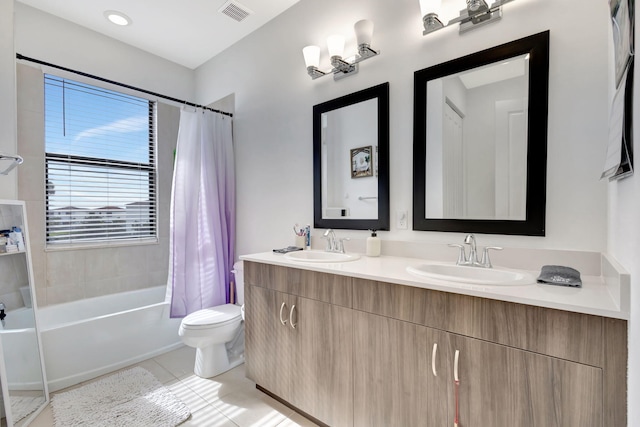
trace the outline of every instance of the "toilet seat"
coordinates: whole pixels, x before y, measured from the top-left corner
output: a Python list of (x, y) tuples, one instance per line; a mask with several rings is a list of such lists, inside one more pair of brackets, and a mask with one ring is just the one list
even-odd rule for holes
[(191, 330), (213, 329), (237, 322), (242, 319), (241, 307), (233, 304), (227, 304), (223, 305), (199, 310), (190, 314), (183, 319), (180, 326), (184, 329)]

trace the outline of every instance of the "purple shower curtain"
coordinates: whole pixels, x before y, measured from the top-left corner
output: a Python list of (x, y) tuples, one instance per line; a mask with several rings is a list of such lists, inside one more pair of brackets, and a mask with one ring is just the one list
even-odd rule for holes
[(171, 304), (170, 317), (183, 317), (195, 311), (229, 302), (229, 286), (234, 257), (235, 221), (235, 180), (232, 138), (232, 118), (206, 110), (189, 111), (184, 108), (181, 113), (173, 180), (170, 219), (170, 261), (167, 291), (167, 299)]

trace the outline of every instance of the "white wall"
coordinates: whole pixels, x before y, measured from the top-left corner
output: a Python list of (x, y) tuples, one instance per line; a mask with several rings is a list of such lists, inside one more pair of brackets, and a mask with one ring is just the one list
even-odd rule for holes
[[(14, 27), (13, 23), (14, 5), (13, 0), (0, 0), (0, 153), (12, 155), (17, 153), (16, 146), (16, 111), (15, 88), (15, 56), (13, 39)], [(5, 176), (0, 175), (0, 199), (15, 199), (17, 192), (16, 169)]]
[[(442, 242), (462, 241), (461, 235), (397, 230), (395, 224), (396, 210), (412, 211), (412, 190), (413, 72), (454, 58), (549, 29), (551, 34), (549, 103), (547, 221), (547, 237), (486, 236), (482, 240), (501, 245), (598, 251), (606, 248), (606, 183), (599, 181), (607, 137), (608, 9), (606, 0), (586, 7), (579, 0), (522, 0), (505, 5), (503, 20), (460, 36), (453, 27), (423, 38), (418, 1), (355, 0), (347, 2), (331, 0), (321, 2), (303, 0), (283, 14), (196, 70), (198, 101), (205, 104), (234, 92), (236, 102), (234, 135), (236, 146), (238, 178), (238, 254), (269, 250), (292, 242), (291, 226), (295, 223), (312, 223), (312, 105), (387, 81), (390, 85), (390, 146), (392, 231), (379, 233), (383, 239)], [(306, 74), (301, 48), (309, 44), (325, 45), (325, 38), (336, 31), (348, 37), (347, 51), (354, 49), (353, 23), (362, 18), (374, 20), (375, 28), (372, 45), (383, 53), (361, 64), (359, 74), (336, 82), (327, 77), (313, 81)], [(365, 238), (366, 231), (340, 231), (341, 235)], [(566, 10), (576, 10), (575, 19), (565, 20)], [(320, 62), (328, 63), (326, 52)]]

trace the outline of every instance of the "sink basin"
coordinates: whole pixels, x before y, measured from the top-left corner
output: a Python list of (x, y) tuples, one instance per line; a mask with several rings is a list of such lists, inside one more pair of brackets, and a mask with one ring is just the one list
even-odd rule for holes
[(501, 268), (487, 268), (464, 266), (460, 266), (453, 264), (448, 264), (427, 263), (416, 266), (410, 266), (405, 269), (413, 275), (428, 278), (458, 282), (469, 284), (474, 284), (500, 286), (513, 286), (535, 284), (536, 282), (535, 278), (527, 273), (520, 271)]
[(302, 251), (289, 252), (284, 255), (284, 258), (295, 261), (303, 262), (322, 263), (334, 263), (354, 261), (360, 258), (359, 254), (347, 253), (338, 253), (321, 251), (311, 250), (304, 250)]

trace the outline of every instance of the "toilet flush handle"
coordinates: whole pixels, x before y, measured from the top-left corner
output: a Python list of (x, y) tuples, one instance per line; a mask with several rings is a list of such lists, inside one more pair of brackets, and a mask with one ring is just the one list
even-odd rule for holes
[(280, 308), (279, 319), (282, 325), (285, 326), (286, 326), (287, 320), (285, 319), (283, 319), (283, 311), (286, 305), (287, 304), (283, 301), (281, 306)]

